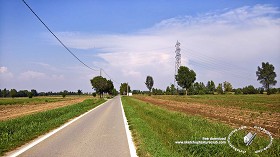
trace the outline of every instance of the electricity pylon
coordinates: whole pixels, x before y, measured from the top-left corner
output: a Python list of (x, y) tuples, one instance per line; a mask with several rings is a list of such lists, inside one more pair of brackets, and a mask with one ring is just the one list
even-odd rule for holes
[(175, 46), (176, 50), (175, 51), (176, 54), (175, 59), (175, 69), (174, 82), (174, 86), (178, 88), (178, 86), (176, 82), (176, 76), (178, 73), (178, 69), (180, 68), (181, 64), (181, 55), (180, 50), (181, 52), (180, 46), (180, 42), (178, 42), (178, 39)]

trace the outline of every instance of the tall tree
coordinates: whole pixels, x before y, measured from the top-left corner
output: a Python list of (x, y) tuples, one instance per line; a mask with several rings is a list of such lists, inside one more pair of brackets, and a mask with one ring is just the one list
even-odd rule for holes
[(176, 93), (176, 89), (174, 84), (171, 84), (170, 88), (171, 94), (171, 95), (175, 95)]
[(152, 76), (147, 76), (145, 84), (146, 84), (147, 88), (148, 88), (150, 93), (151, 93), (151, 90), (153, 86), (154, 82)]
[(222, 83), (219, 83), (216, 90), (217, 90), (218, 94), (223, 94), (223, 90)]
[(167, 85), (166, 91), (166, 95), (170, 95), (171, 93), (170, 87), (168, 86)]
[(100, 94), (100, 99), (103, 95), (103, 94), (105, 91), (107, 87), (107, 79), (102, 77), (103, 76), (98, 76), (94, 77), (94, 78), (90, 80), (92, 85), (93, 89), (95, 89), (96, 92)]
[[(120, 94), (123, 95), (127, 95), (127, 93), (130, 92), (130, 86), (126, 83), (121, 83), (120, 90)], [(127, 90), (128, 87), (128, 91)]]
[(38, 96), (38, 92), (34, 89), (32, 89), (31, 92), (33, 95), (34, 96)]
[(232, 91), (232, 87), (231, 83), (230, 83), (226, 81), (223, 83), (224, 89), (224, 91), (227, 92), (231, 92)]
[(260, 67), (258, 66), (257, 72), (256, 70), (257, 79), (263, 86), (263, 87), (267, 89), (267, 94), (270, 94), (269, 88), (277, 83), (277, 81), (275, 79), (277, 75), (276, 74), (274, 71), (275, 68), (274, 67), (271, 63), (270, 65), (269, 62), (264, 63), (263, 61), (262, 63), (262, 67)]
[(185, 88), (188, 92), (188, 90), (191, 86), (192, 84), (196, 79), (196, 74), (192, 69), (191, 71), (188, 67), (182, 66), (180, 66), (179, 70), (178, 68), (178, 73), (175, 77), (178, 84), (180, 86), (183, 88)]
[(6, 88), (5, 87), (2, 91), (2, 95), (3, 97), (7, 97), (8, 96), (8, 92)]
[(107, 86), (105, 92), (106, 92), (112, 95), (113, 93), (114, 86), (112, 81), (111, 80), (107, 80)]
[(214, 81), (210, 80), (212, 81), (208, 81), (207, 86), (206, 84), (207, 89), (207, 93), (210, 94), (214, 94), (215, 89), (215, 85)]
[(10, 92), (10, 96), (13, 98), (17, 96), (17, 92), (16, 89), (11, 89)]

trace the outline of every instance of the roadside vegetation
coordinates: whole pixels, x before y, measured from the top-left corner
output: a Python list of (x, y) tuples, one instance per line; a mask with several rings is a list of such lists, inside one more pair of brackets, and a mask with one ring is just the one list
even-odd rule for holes
[(202, 137), (218, 137), (222, 138), (227, 137), (234, 128), (219, 122), (214, 122), (200, 116), (189, 115), (179, 112), (170, 111), (159, 107), (152, 104), (135, 99), (131, 97), (122, 97), (122, 100), (126, 116), (128, 120), (130, 130), (132, 131), (133, 138), (136, 145), (138, 156), (271, 156), (271, 157), (280, 155), (280, 148), (279, 150), (280, 143), (279, 139), (274, 139), (272, 147), (267, 150), (260, 153), (261, 154), (256, 154), (252, 151), (264, 148), (269, 143), (269, 139), (265, 136), (258, 136), (252, 144), (248, 147), (244, 146), (243, 139), (244, 135), (246, 135), (244, 131), (240, 131), (234, 134), (231, 138), (232, 144), (240, 149), (248, 151), (245, 155), (232, 149), (228, 144), (206, 145), (184, 144), (176, 144), (175, 141), (202, 141)]
[(53, 129), (58, 127), (63, 124), (67, 122), (68, 120), (78, 116), (87, 111), (99, 105), (106, 101), (103, 99), (88, 99), (80, 103), (79, 103), (59, 108), (42, 112), (37, 113), (10, 120), (0, 121), (0, 155), (3, 155), (4, 153), (22, 145), (31, 140)]

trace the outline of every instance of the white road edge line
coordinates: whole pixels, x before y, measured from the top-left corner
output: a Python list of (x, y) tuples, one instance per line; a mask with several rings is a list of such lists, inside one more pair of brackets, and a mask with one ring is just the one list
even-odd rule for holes
[(136, 151), (134, 143), (133, 143), (131, 131), (130, 132), (126, 116), (125, 115), (121, 99), (121, 98), (120, 96), (120, 101), (122, 109), (122, 113), (124, 121), (126, 133), (129, 147), (130, 151), (130, 153), (131, 157), (138, 157)]
[(29, 143), (31, 144), (28, 144), (22, 148), (18, 150), (14, 153), (13, 152), (10, 156), (9, 154), (8, 157), (16, 157), (36, 145), (49, 137), (53, 135), (64, 128), (81, 118), (90, 112), (98, 108), (103, 105), (107, 102), (109, 101), (107, 101), (90, 110), (79, 116), (68, 122), (64, 124), (60, 127), (44, 135), (43, 135), (37, 139), (34, 140), (36, 141)]

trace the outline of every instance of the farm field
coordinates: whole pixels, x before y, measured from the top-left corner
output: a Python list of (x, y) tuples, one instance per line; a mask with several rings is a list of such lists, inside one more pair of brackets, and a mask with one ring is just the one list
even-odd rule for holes
[[(280, 102), (279, 95), (261, 96), (262, 97), (257, 99), (258, 95), (215, 95), (193, 96), (141, 96), (139, 95), (134, 98), (151, 103), (155, 105), (169, 109), (169, 110), (178, 111), (193, 115), (199, 115), (209, 119), (222, 122), (226, 124), (234, 127), (244, 125), (248, 126), (252, 126), (257, 125), (265, 128), (272, 132), (274, 136), (280, 137), (280, 112), (276, 112), (280, 109)], [(261, 98), (260, 102), (257, 101)], [(253, 106), (250, 108), (247, 106)], [(268, 107), (271, 106), (271, 108)]]
[(223, 144), (178, 144), (177, 141), (193, 141), (202, 140), (202, 137), (218, 137), (222, 138), (227, 137), (232, 131), (240, 126), (236, 127), (230, 126), (222, 122), (210, 120), (204, 117), (204, 116), (188, 114), (183, 112), (173, 111), (168, 108), (154, 104), (151, 102), (144, 101), (131, 97), (122, 97), (122, 100), (124, 108), (137, 150), (138, 156), (277, 156), (280, 152), (279, 146), (280, 142), (278, 137), (273, 140), (273, 145), (267, 150), (260, 153), (262, 154), (255, 154), (254, 151), (265, 147), (269, 142), (269, 138), (266, 136), (257, 136), (253, 143), (247, 148), (242, 141), (245, 133), (244, 131), (240, 131), (231, 137), (232, 144), (241, 149), (248, 151), (244, 154), (240, 153), (231, 148), (227, 143)]
[(68, 106), (61, 107), (27, 115), (12, 119), (0, 121), (0, 155), (2, 155), (6, 152), (12, 150), (41, 135), (48, 132), (53, 129), (67, 122), (68, 120), (78, 116), (87, 111), (99, 105), (106, 101), (103, 99), (87, 99), (79, 103), (74, 103), (66, 105)]
[(181, 102), (194, 103), (205, 104), (209, 105), (235, 108), (244, 109), (255, 111), (264, 111), (275, 112), (279, 113), (280, 111), (280, 94), (275, 94), (269, 95), (263, 94), (241, 95), (227, 94), (229, 95), (192, 95), (188, 96), (170, 95), (155, 95), (151, 96), (151, 97), (159, 99), (176, 101)]
[(64, 98), (60, 97), (44, 97), (26, 98), (0, 98), (0, 121), (18, 117), (21, 116), (26, 115), (37, 112), (53, 109), (73, 104), (81, 102), (87, 99), (91, 97), (87, 96), (80, 96), (82, 97), (74, 96), (69, 96)]

